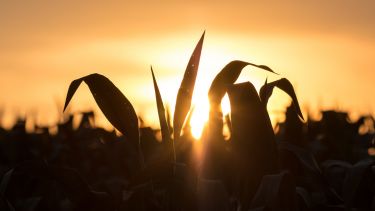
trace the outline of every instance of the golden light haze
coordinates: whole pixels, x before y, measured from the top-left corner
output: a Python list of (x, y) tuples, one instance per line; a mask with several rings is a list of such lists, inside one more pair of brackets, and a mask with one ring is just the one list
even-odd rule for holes
[[(157, 113), (149, 65), (153, 65), (164, 100), (174, 107), (175, 96), (189, 58), (202, 32), (206, 29), (206, 34), (193, 102), (196, 106), (196, 112), (202, 114), (207, 107), (202, 101), (206, 100), (207, 91), (213, 78), (225, 64), (234, 59), (238, 59), (269, 66), (293, 83), (302, 107), (314, 111), (331, 108), (351, 111), (355, 113), (374, 113), (375, 108), (373, 63), (375, 52), (375, 1), (371, 0), (354, 1), (350, 0), (266, 1), (79, 1), (12, 1), (0, 0), (0, 105), (6, 112), (2, 119), (4, 125), (12, 125), (14, 114), (34, 116), (37, 124), (55, 124), (58, 120), (58, 112), (56, 104), (62, 104), (70, 82), (79, 77), (96, 72), (107, 76), (118, 86), (132, 103), (139, 114), (151, 125), (156, 126)], [(79, 111), (97, 107), (86, 86), (82, 86), (72, 101), (72, 111)], [(247, 66), (240, 80), (249, 80), (259, 87), (268, 75), (270, 81), (276, 77)], [(283, 118), (276, 114), (289, 103), (289, 98), (279, 92), (270, 102), (269, 111), (278, 118)]]

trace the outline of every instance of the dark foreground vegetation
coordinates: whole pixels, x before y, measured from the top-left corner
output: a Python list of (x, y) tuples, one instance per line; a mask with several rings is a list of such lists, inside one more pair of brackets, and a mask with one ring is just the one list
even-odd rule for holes
[[(347, 113), (332, 111), (323, 111), (321, 120), (304, 119), (291, 83), (285, 78), (264, 84), (258, 93), (251, 83), (234, 84), (243, 68), (249, 65), (274, 73), (269, 67), (241, 61), (232, 61), (222, 69), (211, 84), (208, 96), (210, 103), (209, 120), (199, 141), (194, 140), (190, 132), (189, 113), (203, 40), (202, 36), (189, 62), (178, 93), (173, 120), (165, 110), (154, 73), (152, 72), (161, 130), (157, 130), (138, 124), (139, 120), (132, 105), (110, 80), (100, 74), (92, 74), (73, 81), (68, 90), (65, 109), (82, 81), (87, 84), (101, 110), (114, 127), (124, 135), (117, 136), (115, 132), (95, 127), (89, 121), (95, 115), (91, 112), (84, 113), (78, 128), (73, 128), (73, 115), (66, 121), (58, 125), (58, 133), (50, 134), (47, 128), (37, 128), (33, 134), (25, 131), (25, 121), (19, 120), (11, 130), (0, 129), (0, 210), (153, 210), (342, 210), (375, 210), (375, 192), (374, 117), (364, 116), (355, 121), (349, 121)], [(286, 119), (273, 130), (267, 110), (267, 103), (275, 87), (285, 91), (292, 99), (292, 104), (286, 111)], [(223, 117), (219, 103), (227, 92), (230, 100), (231, 114)], [(229, 128), (229, 137), (223, 135), (223, 127)]]

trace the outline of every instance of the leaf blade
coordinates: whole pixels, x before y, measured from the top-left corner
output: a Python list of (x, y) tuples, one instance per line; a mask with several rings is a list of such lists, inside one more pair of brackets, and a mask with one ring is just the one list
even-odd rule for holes
[(131, 103), (113, 83), (109, 79), (102, 75), (94, 73), (75, 80), (71, 83), (68, 91), (64, 107), (65, 109), (68, 105), (75, 92), (83, 80), (87, 84), (96, 102), (103, 113), (110, 123), (118, 130), (126, 136), (131, 140), (135, 140), (139, 141), (138, 120), (136, 113)]
[(165, 110), (164, 106), (160, 92), (155, 76), (152, 66), (151, 65), (151, 70), (153, 81), (154, 88), (156, 101), (157, 105), (159, 120), (160, 125), (161, 129), (163, 142), (164, 142), (168, 141), (169, 137), (169, 130), (166, 119), (165, 114)]
[(82, 82), (83, 80), (83, 78), (78, 78), (80, 79), (77, 79), (71, 82), (70, 86), (69, 86), (66, 98), (65, 103), (63, 110), (63, 112), (65, 111), (71, 100), (76, 91)]
[(304, 120), (304, 118), (301, 111), (297, 97), (294, 90), (293, 86), (290, 82), (290, 81), (285, 78), (281, 78), (283, 79), (280, 79), (270, 83), (266, 83), (265, 85), (261, 87), (260, 92), (260, 96), (263, 103), (267, 104), (269, 98), (272, 94), (273, 88), (276, 87), (280, 89), (289, 95), (292, 99), (293, 104), (299, 117), (303, 120)]
[(244, 67), (248, 66), (249, 65), (271, 72), (277, 74), (272, 69), (265, 65), (259, 65), (243, 61), (237, 60), (235, 60), (228, 63), (216, 76), (211, 84), (209, 91), (209, 96), (210, 104), (220, 104), (221, 100), (224, 96), (228, 85), (232, 85), (238, 78)]
[(151, 65), (151, 70), (153, 81), (154, 88), (157, 106), (158, 113), (162, 136), (162, 143), (166, 144), (170, 144), (169, 148), (172, 150), (172, 153), (174, 161), (176, 161), (176, 157), (174, 143), (170, 138), (170, 134), (169, 127), (167, 122), (165, 109), (164, 106), (160, 92), (154, 73), (152, 66)]
[(185, 71), (184, 76), (179, 89), (176, 100), (175, 111), (173, 119), (174, 136), (174, 140), (177, 140), (180, 136), (181, 131), (183, 124), (190, 109), (192, 97), (199, 65), (201, 53), (205, 33), (204, 31), (194, 50), (190, 58), (189, 62)]

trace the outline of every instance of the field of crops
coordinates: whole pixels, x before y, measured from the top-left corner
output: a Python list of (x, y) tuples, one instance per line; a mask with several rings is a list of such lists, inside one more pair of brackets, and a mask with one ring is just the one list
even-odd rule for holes
[[(210, 105), (209, 120), (199, 141), (195, 140), (191, 133), (190, 122), (191, 104), (204, 38), (203, 33), (188, 63), (176, 100), (176, 106), (173, 115), (166, 111), (154, 72), (151, 67), (150, 76), (153, 80), (160, 125), (160, 130), (140, 125), (133, 105), (107, 77), (95, 73), (72, 81), (67, 92), (64, 111), (82, 82), (87, 84), (97, 104), (107, 119), (122, 135), (93, 126), (89, 120), (95, 116), (92, 112), (85, 112), (78, 127), (72, 127), (75, 115), (58, 125), (57, 134), (50, 134), (47, 128), (36, 128), (34, 133), (26, 133), (25, 120), (19, 120), (11, 130), (0, 129), (0, 210), (185, 210), (344, 210), (375, 210), (375, 149), (374, 116), (364, 116), (355, 121), (350, 121), (347, 113), (335, 111), (321, 111), (322, 118), (318, 120), (303, 116), (292, 84), (285, 78), (265, 83), (258, 93), (250, 82), (235, 83), (243, 68), (249, 65), (277, 75), (270, 67), (237, 60), (230, 62), (220, 71), (212, 82), (208, 94)], [(291, 97), (293, 103), (287, 108), (285, 121), (273, 128), (267, 109), (267, 103), (272, 94), (274, 88), (279, 88)], [(229, 115), (223, 116), (221, 102), (225, 94), (229, 96), (231, 111)], [(223, 127), (228, 128), (228, 134), (223, 134)]]

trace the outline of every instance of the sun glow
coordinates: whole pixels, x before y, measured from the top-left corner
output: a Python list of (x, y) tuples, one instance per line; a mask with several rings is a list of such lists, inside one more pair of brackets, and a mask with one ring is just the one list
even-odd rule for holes
[[(194, 138), (199, 139), (208, 120), (209, 113), (208, 90), (214, 78), (227, 63), (234, 60), (241, 60), (259, 63), (246, 55), (245, 50), (237, 47), (234, 51), (231, 46), (219, 45), (225, 41), (217, 39), (206, 40), (203, 47), (197, 76), (192, 101), (192, 106), (194, 110), (190, 120), (191, 131)], [(173, 116), (177, 93), (188, 59), (191, 53), (191, 47), (186, 47), (189, 42), (185, 41), (169, 39), (169, 42), (175, 44), (176, 48), (159, 50), (162, 53), (156, 54), (154, 59), (157, 65), (153, 66), (155, 71), (161, 93), (165, 103), (169, 103), (171, 110)], [(273, 76), (249, 66), (244, 69), (237, 82), (251, 81), (257, 89), (264, 83), (267, 76), (270, 82)], [(226, 94), (221, 103), (223, 113), (223, 117), (230, 112), (230, 105), (228, 96)], [(165, 71), (163, 75), (163, 70)]]
[[(223, 52), (223, 50), (211, 48), (208, 47), (206, 50), (204, 48), (203, 50), (195, 87), (193, 97), (194, 112), (190, 122), (191, 126), (192, 134), (194, 138), (199, 139), (208, 120), (209, 113), (209, 109), (208, 92), (211, 83), (215, 76), (227, 62), (228, 62), (234, 59), (229, 56), (219, 52)], [(222, 106), (224, 114), (230, 113), (229, 101), (227, 97), (222, 101)]]

